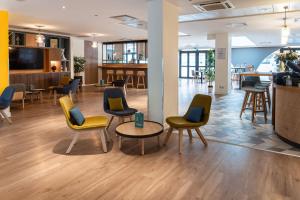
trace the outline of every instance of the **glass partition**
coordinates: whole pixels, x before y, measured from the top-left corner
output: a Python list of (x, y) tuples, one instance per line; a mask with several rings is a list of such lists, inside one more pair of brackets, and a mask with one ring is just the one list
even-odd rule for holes
[(117, 42), (103, 43), (103, 63), (113, 63), (132, 64), (142, 64), (147, 63), (147, 41), (125, 41), (123, 42)]

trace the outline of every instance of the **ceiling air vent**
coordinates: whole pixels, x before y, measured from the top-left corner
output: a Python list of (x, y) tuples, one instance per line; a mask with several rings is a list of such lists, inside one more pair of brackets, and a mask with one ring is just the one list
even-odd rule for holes
[(212, 1), (208, 1), (195, 3), (192, 5), (197, 9), (202, 12), (209, 11), (221, 10), (234, 8), (233, 4), (228, 0), (210, 0)]

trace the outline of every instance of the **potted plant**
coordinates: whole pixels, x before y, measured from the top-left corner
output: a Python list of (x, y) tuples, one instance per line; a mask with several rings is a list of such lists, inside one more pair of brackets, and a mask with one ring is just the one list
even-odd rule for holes
[(74, 73), (79, 76), (80, 74), (80, 73), (84, 71), (84, 66), (86, 62), (85, 58), (83, 57), (74, 56)]
[(214, 81), (215, 77), (215, 55), (214, 50), (209, 50), (207, 54), (207, 68), (205, 72), (205, 75), (208, 81), (208, 87), (211, 88), (213, 87), (212, 82)]
[(279, 71), (282, 72), (287, 71), (288, 68), (286, 66), (286, 62), (289, 61), (294, 62), (298, 60), (299, 56), (296, 52), (292, 51), (293, 50), (289, 48), (289, 52), (285, 53), (281, 53), (277, 54), (277, 62), (279, 62)]

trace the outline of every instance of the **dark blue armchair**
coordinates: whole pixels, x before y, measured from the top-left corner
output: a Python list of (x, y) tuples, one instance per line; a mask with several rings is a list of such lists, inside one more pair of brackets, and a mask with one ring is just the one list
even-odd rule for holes
[(80, 79), (75, 79), (73, 80), (72, 80), (70, 84), (66, 85), (62, 86), (64, 87), (55, 88), (54, 91), (54, 103), (56, 106), (57, 99), (58, 94), (60, 96), (69, 95), (72, 101), (73, 97), (72, 97), (75, 93), (76, 95), (76, 92), (79, 87), (79, 85)]
[(0, 97), (0, 114), (11, 124), (12, 122), (6, 114), (4, 110), (8, 108), (10, 105), (12, 101), (14, 95), (15, 89), (14, 87), (10, 86), (8, 86), (3, 92)]
[[(124, 119), (127, 118), (132, 118), (132, 114), (133, 116), (137, 111), (136, 109), (132, 108), (129, 107), (126, 100), (123, 92), (122, 89), (118, 88), (108, 88), (104, 90), (104, 96), (103, 105), (104, 111), (112, 116), (109, 123), (108, 127), (109, 127), (114, 117), (118, 117), (119, 118), (119, 122), (124, 122)], [(122, 101), (124, 110), (120, 111), (112, 111), (111, 109), (110, 111), (108, 99), (111, 98), (122, 98)]]

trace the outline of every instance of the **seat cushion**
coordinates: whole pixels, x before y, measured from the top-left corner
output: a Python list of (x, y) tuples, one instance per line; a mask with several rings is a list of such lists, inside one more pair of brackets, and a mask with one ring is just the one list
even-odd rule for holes
[(129, 109), (125, 109), (121, 111), (118, 111), (106, 110), (107, 113), (117, 116), (129, 116), (134, 114), (138, 111), (136, 109), (132, 108), (127, 108)]
[(77, 107), (73, 107), (75, 108), (70, 109), (70, 120), (72, 124), (80, 126), (83, 125), (84, 121), (85, 123), (85, 118), (81, 112)]
[(109, 121), (109, 119), (105, 116), (95, 116), (91, 117), (86, 117), (84, 123), (80, 126), (69, 123), (67, 124), (71, 127), (70, 128), (78, 130), (90, 129), (97, 128), (103, 128), (107, 126)]
[(197, 107), (190, 107), (188, 114), (185, 116), (186, 120), (190, 121), (191, 122), (201, 122), (203, 117), (204, 110), (205, 109), (201, 106)]
[(179, 116), (171, 116), (166, 119), (167, 124), (174, 128), (189, 128), (198, 127), (204, 125), (206, 124), (203, 122), (196, 122), (198, 123), (191, 122), (187, 120), (183, 117)]
[(108, 98), (108, 101), (110, 110), (115, 111), (123, 111), (124, 109), (122, 101), (122, 98)]

